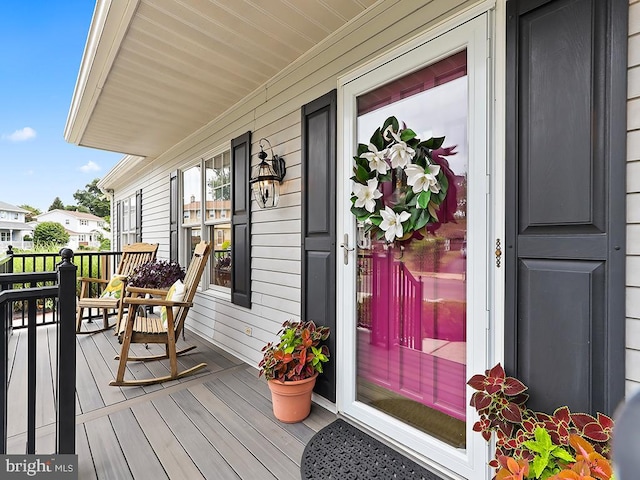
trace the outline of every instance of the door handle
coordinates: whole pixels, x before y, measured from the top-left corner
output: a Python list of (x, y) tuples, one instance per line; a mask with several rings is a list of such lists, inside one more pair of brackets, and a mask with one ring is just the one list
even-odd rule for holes
[(340, 247), (343, 248), (343, 261), (345, 265), (348, 265), (349, 261), (349, 253), (350, 251), (354, 251), (356, 249), (353, 247), (349, 248), (349, 236), (348, 234), (344, 234), (344, 239), (343, 243), (340, 244)]

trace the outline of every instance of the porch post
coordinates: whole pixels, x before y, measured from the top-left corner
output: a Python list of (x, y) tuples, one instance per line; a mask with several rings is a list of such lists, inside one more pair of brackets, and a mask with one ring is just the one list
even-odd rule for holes
[(71, 249), (65, 248), (60, 251), (62, 262), (57, 266), (58, 278), (58, 313), (57, 346), (57, 372), (56, 376), (57, 386), (56, 431), (56, 454), (75, 454), (75, 396), (76, 374), (76, 346), (75, 329), (76, 293), (76, 266), (72, 263), (73, 253)]

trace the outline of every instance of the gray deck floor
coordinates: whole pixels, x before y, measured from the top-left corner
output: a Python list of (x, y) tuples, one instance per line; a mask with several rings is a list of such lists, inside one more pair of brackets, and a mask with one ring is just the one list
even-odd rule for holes
[[(335, 419), (335, 415), (314, 404), (310, 417), (302, 423), (289, 425), (278, 422), (273, 416), (269, 391), (265, 381), (257, 378), (257, 370), (193, 334), (187, 333), (187, 344), (197, 344), (199, 348), (180, 358), (183, 369), (205, 360), (207, 368), (183, 379), (147, 387), (110, 387), (117, 365), (114, 355), (119, 352), (119, 345), (111, 330), (103, 333), (77, 336), (77, 386), (76, 390), (77, 446), (80, 479), (197, 479), (300, 479), (300, 458), (305, 445), (317, 431)], [(37, 341), (41, 360), (38, 365), (37, 453), (54, 452), (54, 413), (55, 327), (39, 327)], [(8, 453), (24, 453), (26, 422), (26, 330), (16, 330), (10, 342), (9, 431)], [(146, 378), (167, 374), (166, 361), (129, 364), (128, 377)], [(163, 351), (163, 347), (152, 344), (146, 354)]]

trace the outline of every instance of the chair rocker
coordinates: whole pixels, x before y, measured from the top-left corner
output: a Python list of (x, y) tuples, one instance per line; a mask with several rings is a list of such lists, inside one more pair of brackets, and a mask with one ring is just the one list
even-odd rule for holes
[[(177, 357), (197, 347), (192, 346), (176, 351), (176, 342), (184, 327), (185, 320), (192, 303), (205, 266), (211, 250), (211, 243), (201, 241), (196, 247), (184, 280), (184, 299), (170, 299), (173, 287), (169, 291), (130, 287), (126, 288), (129, 294), (123, 301), (128, 307), (128, 313), (119, 330), (119, 339), (122, 344), (120, 355), (114, 357), (119, 363), (116, 379), (110, 382), (110, 386), (145, 386), (181, 378), (206, 367), (206, 363), (201, 363), (185, 370), (179, 372)], [(124, 380), (127, 361), (149, 361), (169, 359), (171, 375), (138, 380)], [(133, 356), (128, 354), (132, 343), (165, 344), (165, 354), (145, 356)], [(166, 314), (166, 323), (162, 317), (146, 315), (147, 309), (139, 306), (161, 306)], [(159, 294), (164, 298), (154, 298)]]
[[(114, 325), (109, 325), (108, 316), (109, 310), (117, 310), (116, 332), (118, 330), (123, 314), (123, 304), (121, 300), (126, 293), (126, 280), (138, 266), (154, 260), (158, 249), (158, 244), (139, 243), (124, 246), (121, 260), (116, 271), (111, 280), (89, 277), (82, 277), (78, 279), (81, 283), (80, 294), (77, 306), (76, 334), (93, 334), (110, 329)], [(91, 309), (96, 308), (102, 310), (102, 324), (103, 328), (89, 331), (81, 331), (83, 313), (85, 309)], [(91, 294), (91, 284), (102, 284), (99, 296), (95, 297)], [(105, 295), (103, 290), (113, 287), (109, 296)]]

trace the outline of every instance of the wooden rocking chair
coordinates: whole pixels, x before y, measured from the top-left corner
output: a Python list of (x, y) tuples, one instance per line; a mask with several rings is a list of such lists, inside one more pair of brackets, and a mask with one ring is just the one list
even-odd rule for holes
[[(81, 334), (91, 334), (107, 330), (113, 326), (108, 324), (108, 310), (117, 310), (116, 332), (118, 330), (123, 314), (123, 303), (121, 299), (125, 296), (126, 278), (140, 265), (155, 260), (158, 244), (138, 243), (124, 246), (121, 260), (116, 271), (111, 280), (89, 277), (82, 277), (78, 279), (82, 283), (77, 308), (76, 333)], [(83, 311), (93, 308), (101, 309), (103, 314), (103, 328), (89, 331), (81, 331)], [(104, 288), (98, 297), (91, 297), (91, 283), (103, 284)], [(104, 290), (110, 290), (113, 295), (105, 295)]]
[[(131, 294), (124, 299), (124, 303), (129, 306), (126, 320), (122, 322), (119, 333), (122, 345), (121, 354), (115, 357), (119, 362), (116, 379), (109, 384), (112, 386), (150, 385), (180, 378), (193, 373), (205, 367), (207, 363), (201, 363), (178, 373), (177, 356), (196, 348), (192, 345), (176, 352), (176, 342), (183, 329), (186, 316), (190, 308), (202, 274), (211, 250), (211, 244), (207, 242), (200, 242), (196, 247), (184, 280), (184, 298), (180, 300), (168, 300), (171, 294), (165, 291), (132, 287), (126, 289)], [(170, 359), (170, 375), (139, 380), (124, 380), (127, 361), (148, 361)], [(165, 354), (146, 356), (129, 356), (130, 343), (156, 343), (165, 345)], [(166, 308), (166, 324), (161, 317), (147, 316), (145, 308), (136, 308), (140, 306), (160, 306)], [(164, 298), (154, 298), (155, 295), (162, 295)], [(141, 298), (146, 295), (152, 298)]]

